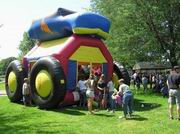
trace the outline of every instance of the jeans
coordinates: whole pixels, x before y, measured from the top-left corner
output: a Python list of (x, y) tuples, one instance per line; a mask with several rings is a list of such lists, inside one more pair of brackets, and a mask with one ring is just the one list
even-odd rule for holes
[(133, 94), (130, 92), (128, 92), (124, 94), (123, 97), (123, 108), (124, 116), (128, 115), (127, 114), (131, 115), (133, 110)]
[(115, 101), (116, 100), (112, 99), (112, 95), (114, 92), (115, 91), (110, 91), (108, 95), (109, 99), (109, 102), (110, 110), (114, 110), (115, 108)]

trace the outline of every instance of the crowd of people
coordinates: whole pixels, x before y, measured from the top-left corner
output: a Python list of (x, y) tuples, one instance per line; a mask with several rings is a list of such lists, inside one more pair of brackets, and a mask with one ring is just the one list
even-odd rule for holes
[[(119, 85), (117, 90), (115, 87), (112, 78), (107, 82), (104, 74), (101, 74), (99, 78), (97, 75), (90, 74), (88, 78), (84, 77), (80, 77), (78, 82), (77, 83), (76, 90), (79, 92), (80, 96), (79, 106), (86, 107), (88, 108), (88, 114), (95, 114), (95, 111), (102, 109), (107, 109), (108, 112), (113, 113), (115, 112), (115, 110), (118, 106), (122, 106), (124, 115), (125, 116), (121, 117), (126, 119), (131, 117), (133, 110), (133, 100), (134, 100), (132, 92), (127, 84), (125, 84), (124, 79), (120, 79), (118, 82)], [(148, 89), (148, 83), (151, 90), (155, 92), (161, 92), (164, 96), (168, 96), (169, 110), (169, 115), (170, 119), (174, 119), (173, 108), (173, 107), (176, 103), (177, 109), (177, 120), (180, 121), (180, 68), (179, 66), (175, 66), (168, 76), (161, 74), (153, 75), (149, 75), (145, 74), (139, 75), (138, 73), (134, 73), (132, 76), (131, 81), (133, 83), (134, 87), (137, 91), (140, 90), (140, 86), (142, 83), (144, 90), (145, 94), (146, 93)], [(28, 78), (25, 78), (22, 90), (23, 98), (24, 105), (28, 106), (32, 105), (31, 99), (31, 95)], [(93, 109), (93, 104), (97, 104), (96, 109), (97, 110)]]
[(136, 91), (140, 90), (140, 85), (142, 84), (144, 89), (144, 93), (146, 93), (148, 88), (147, 88), (148, 86), (147, 85), (149, 84), (149, 89), (152, 89), (153, 93), (154, 92), (162, 93), (163, 97), (168, 97), (169, 109), (169, 117), (170, 119), (174, 119), (173, 108), (176, 103), (177, 115), (177, 120), (180, 121), (180, 67), (178, 66), (174, 66), (174, 68), (170, 71), (172, 72), (167, 73), (167, 75), (161, 73), (154, 75), (156, 74), (149, 74), (151, 75), (143, 74), (134, 73), (131, 78), (131, 81), (134, 86), (134, 89), (136, 89)]
[[(122, 118), (132, 117), (131, 116), (131, 115), (133, 111), (133, 95), (130, 89), (129, 90), (129, 86), (124, 83), (124, 79), (121, 79), (117, 82), (119, 82), (119, 87), (118, 91), (115, 87), (112, 78), (107, 82), (106, 81), (105, 75), (103, 73), (98, 79), (96, 75), (91, 74), (89, 78), (86, 80), (84, 77), (80, 78), (80, 79), (77, 84), (77, 90), (79, 91), (80, 95), (80, 99), (79, 106), (87, 107), (86, 106), (86, 102), (88, 108), (89, 114), (95, 114), (95, 110), (96, 111), (102, 109), (107, 109), (107, 112), (114, 113), (117, 107), (122, 105), (123, 107), (124, 115)], [(94, 102), (98, 104), (97, 105), (96, 110), (94, 109), (93, 111), (93, 106)]]
[(134, 89), (138, 92), (140, 89), (141, 84), (143, 87), (143, 92), (146, 93), (148, 92), (148, 89), (152, 91), (152, 92), (161, 93), (162, 93), (163, 97), (168, 97), (168, 88), (166, 83), (167, 79), (169, 73), (164, 74), (162, 73), (151, 74), (143, 73), (142, 74), (138, 73), (135, 72), (131, 77), (131, 83), (134, 87)]

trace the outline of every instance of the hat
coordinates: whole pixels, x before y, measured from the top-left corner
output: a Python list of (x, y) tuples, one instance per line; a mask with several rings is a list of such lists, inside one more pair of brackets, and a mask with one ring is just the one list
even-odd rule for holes
[(121, 79), (117, 82), (121, 83), (119, 82), (124, 83), (124, 79)]
[(176, 65), (175, 67), (174, 65), (174, 69), (179, 69), (180, 67), (180, 66)]
[(28, 81), (28, 78), (24, 78), (24, 81)]

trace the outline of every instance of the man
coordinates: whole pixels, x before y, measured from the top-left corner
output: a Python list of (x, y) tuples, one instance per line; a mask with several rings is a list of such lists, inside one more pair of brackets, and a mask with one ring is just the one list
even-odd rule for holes
[[(127, 116), (128, 114), (131, 119), (131, 116), (133, 109), (132, 110), (133, 104), (133, 95), (131, 91), (129, 90), (129, 86), (124, 83), (124, 79), (120, 79), (119, 82), (119, 86), (120, 84), (119, 89), (119, 94), (123, 96), (122, 102), (123, 106), (124, 117), (126, 120)], [(119, 118), (121, 118), (120, 116)]]
[(85, 83), (86, 81), (84, 77), (83, 77), (78, 81), (77, 86), (78, 90), (79, 88), (80, 95), (80, 99), (79, 106), (81, 106), (85, 107), (86, 103), (86, 89), (87, 91)]
[(169, 106), (169, 111), (170, 119), (174, 119), (173, 114), (173, 105), (176, 104), (177, 108), (177, 120), (180, 121), (180, 66), (175, 66), (168, 78), (167, 81), (167, 83), (169, 91), (169, 100), (168, 98)]
[(114, 84), (112, 80), (112, 77), (109, 82), (107, 84), (108, 94), (108, 98), (109, 106), (108, 111), (111, 110), (110, 112), (112, 113), (116, 112), (114, 111), (115, 107), (115, 101), (112, 97), (112, 96), (114, 93)]

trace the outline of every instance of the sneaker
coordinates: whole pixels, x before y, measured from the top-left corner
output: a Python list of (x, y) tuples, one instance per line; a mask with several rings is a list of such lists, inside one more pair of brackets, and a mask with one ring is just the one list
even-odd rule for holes
[(128, 114), (128, 118), (132, 118), (132, 115), (130, 114)]
[(110, 113), (114, 113), (116, 111), (112, 110), (111, 109)]
[(172, 120), (175, 118), (171, 117), (169, 118)]

